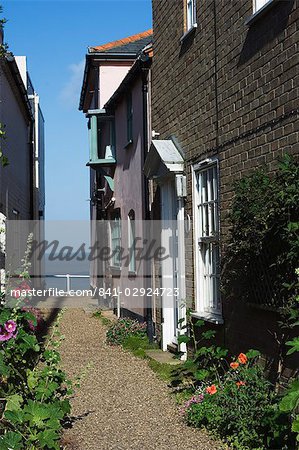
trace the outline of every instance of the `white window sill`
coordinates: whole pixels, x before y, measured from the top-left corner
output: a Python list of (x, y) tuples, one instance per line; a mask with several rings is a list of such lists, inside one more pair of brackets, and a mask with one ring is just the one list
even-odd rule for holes
[(112, 266), (111, 264), (110, 269), (112, 276), (120, 276), (121, 272), (121, 267), (116, 266)]
[(182, 43), (186, 40), (188, 36), (192, 34), (196, 29), (198, 25), (196, 24), (198, 23), (194, 23), (182, 36), (180, 39), (181, 44)]
[(249, 26), (256, 22), (258, 20), (268, 12), (268, 10), (272, 8), (273, 6), (278, 0), (269, 0), (264, 6), (259, 9), (253, 14), (245, 20), (245, 25)]
[(201, 319), (208, 322), (218, 325), (222, 325), (224, 322), (223, 318), (221, 315), (202, 313), (198, 312), (194, 312), (190, 314), (192, 315), (191, 316), (197, 319)]

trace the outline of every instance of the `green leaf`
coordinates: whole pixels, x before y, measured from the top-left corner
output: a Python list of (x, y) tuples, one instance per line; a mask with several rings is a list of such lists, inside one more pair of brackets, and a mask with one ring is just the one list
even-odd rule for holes
[(0, 313), (0, 324), (2, 325), (6, 322), (11, 318), (11, 310), (5, 309)]
[(292, 353), (299, 352), (299, 337), (296, 337), (291, 341), (286, 342), (286, 345), (292, 347), (287, 353), (287, 355), (294, 354)]
[(299, 416), (298, 414), (292, 424), (292, 431), (298, 433), (299, 433)]
[(251, 349), (247, 352), (246, 351), (246, 355), (248, 359), (253, 359), (258, 357), (262, 354), (257, 350)]
[(38, 441), (41, 448), (56, 449), (60, 450), (57, 442), (60, 436), (59, 435), (56, 431), (52, 430), (45, 430), (37, 434)]
[(205, 323), (204, 320), (198, 319), (200, 320), (197, 320), (194, 324), (194, 326), (199, 327), (203, 327)]
[(210, 373), (209, 371), (205, 369), (200, 369), (202, 370), (198, 370), (194, 375), (195, 377), (198, 381), (202, 381), (204, 380), (208, 377)]
[(295, 410), (295, 409), (299, 404), (299, 380), (292, 383), (288, 392), (283, 398), (281, 401), (280, 406), (280, 410), (286, 412), (290, 412)]
[(6, 402), (5, 411), (19, 411), (21, 408), (21, 404), (23, 403), (23, 399), (21, 395), (15, 394), (6, 398)]
[(34, 327), (35, 326), (37, 325), (37, 320), (36, 316), (33, 313), (27, 312), (22, 316), (28, 321), (31, 321)]
[(38, 382), (38, 380), (35, 373), (33, 371), (29, 370), (27, 370), (27, 382), (29, 389), (33, 389), (37, 386)]
[(215, 337), (216, 333), (216, 332), (212, 330), (208, 330), (208, 331), (202, 333), (202, 337), (207, 340), (208, 340)]
[(179, 335), (177, 341), (178, 339), (178, 344), (186, 343), (186, 344), (190, 342), (190, 340), (191, 340), (189, 336), (185, 335)]
[(24, 415), (22, 411), (5, 411), (4, 414), (5, 418), (14, 424), (19, 424), (23, 423), (24, 417)]
[(4, 360), (4, 356), (1, 352), (0, 354), (0, 374), (5, 377), (9, 375), (10, 371), (9, 367), (5, 364)]
[(6, 449), (13, 450), (19, 450), (23, 449), (22, 440), (22, 438), (20, 434), (16, 432), (8, 431), (5, 435), (0, 437), (0, 448), (4, 450), (8, 450)]

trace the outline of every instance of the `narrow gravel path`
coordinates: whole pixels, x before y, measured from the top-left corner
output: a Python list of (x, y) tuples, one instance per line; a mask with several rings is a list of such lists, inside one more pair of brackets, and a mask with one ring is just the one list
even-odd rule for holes
[(61, 324), (61, 331), (66, 337), (61, 349), (63, 364), (70, 376), (76, 374), (89, 363), (94, 364), (72, 401), (72, 414), (82, 418), (75, 421), (73, 428), (65, 432), (64, 440), (66, 450), (125, 450), (129, 449), (140, 450), (195, 450), (215, 450), (220, 448), (217, 444), (209, 439), (205, 433), (187, 427), (182, 421), (180, 415), (165, 383), (159, 380), (153, 371), (148, 366), (146, 361), (139, 359), (117, 347), (110, 347), (105, 342), (105, 328), (98, 319), (93, 318), (82, 310), (68, 310), (63, 317)]

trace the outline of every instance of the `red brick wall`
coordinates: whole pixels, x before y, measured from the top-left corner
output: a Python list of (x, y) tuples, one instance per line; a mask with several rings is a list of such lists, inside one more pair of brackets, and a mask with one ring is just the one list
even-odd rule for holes
[[(180, 39), (184, 32), (184, 0), (153, 0), (154, 52), (152, 71), (152, 88), (153, 128), (164, 139), (174, 135), (183, 151), (186, 163), (188, 194), (186, 209), (192, 218), (191, 165), (208, 156), (217, 155), (220, 163), (221, 234), (224, 239), (227, 234), (228, 227), (227, 216), (233, 193), (233, 181), (264, 164), (269, 171), (275, 170), (278, 157), (284, 153), (299, 154), (299, 114), (296, 110), (299, 106), (299, 56), (298, 52), (299, 32), (299, 3), (293, 0), (277, 2), (269, 9), (266, 14), (249, 27), (244, 20), (252, 14), (252, 0), (236, 1), (213, 0), (197, 1), (197, 29), (181, 44)], [(224, 298), (225, 342), (236, 351), (247, 346), (259, 347), (268, 354), (274, 354), (273, 339), (269, 335), (268, 328), (276, 329), (277, 316), (250, 308), (235, 301), (233, 305), (226, 303)], [(193, 250), (192, 245), (188, 245), (186, 258), (187, 264), (187, 298), (194, 298)], [(252, 327), (259, 331), (252, 334)]]

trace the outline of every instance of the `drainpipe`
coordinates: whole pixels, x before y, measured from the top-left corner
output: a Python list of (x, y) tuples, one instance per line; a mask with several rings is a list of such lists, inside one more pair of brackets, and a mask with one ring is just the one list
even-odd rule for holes
[[(150, 68), (146, 67), (147, 61), (145, 63), (141, 62), (142, 66), (141, 70), (142, 80), (143, 111), (143, 164), (144, 164), (148, 151), (148, 126), (149, 104), (148, 97), (149, 93), (148, 86), (149, 69)], [(150, 342), (153, 342), (154, 331), (152, 315), (152, 305), (146, 305), (146, 314), (147, 332)], [(145, 203), (144, 217), (147, 222), (150, 218), (149, 205), (148, 201), (149, 197), (149, 191), (147, 178), (143, 174), (144, 180), (144, 188), (143, 188)], [(149, 287), (150, 280), (151, 278), (147, 276), (151, 269), (150, 261), (145, 261), (145, 272), (146, 270), (145, 278), (147, 281), (147, 287)], [(152, 301), (152, 297), (146, 297), (146, 301)]]
[(34, 146), (34, 123), (31, 119), (28, 126), (29, 136), (29, 144), (28, 142), (29, 149), (30, 171), (30, 220), (36, 220), (37, 218), (35, 214), (35, 180), (34, 171), (35, 167)]

